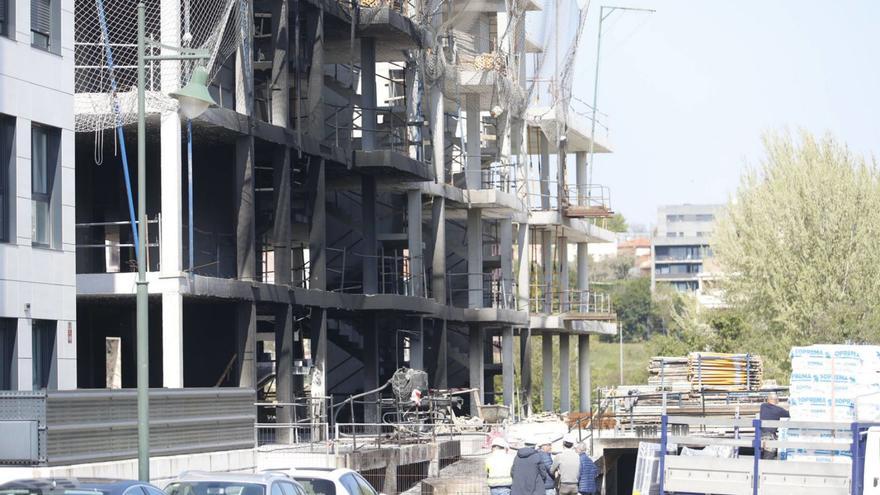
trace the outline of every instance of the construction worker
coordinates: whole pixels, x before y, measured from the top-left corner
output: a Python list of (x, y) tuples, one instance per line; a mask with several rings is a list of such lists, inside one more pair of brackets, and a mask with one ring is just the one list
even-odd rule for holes
[(578, 493), (581, 495), (593, 495), (597, 493), (597, 485), (596, 480), (598, 476), (598, 468), (586, 452), (586, 445), (582, 442), (575, 445), (580, 458), (580, 470), (578, 484)]
[(574, 449), (574, 439), (568, 436), (563, 441), (563, 450), (555, 459), (552, 464), (550, 472), (559, 479), (559, 495), (577, 495), (581, 461), (580, 457)]
[(556, 481), (551, 470), (553, 464), (552, 453), (551, 455), (552, 446), (551, 441), (545, 439), (540, 441), (539, 446), (542, 460), (548, 475), (544, 483), (545, 495), (557, 495), (556, 486)]
[(507, 442), (502, 437), (497, 437), (492, 440), (491, 447), (491, 452), (485, 462), (487, 477), (487, 483), (490, 489), (490, 495), (510, 495), (511, 491), (512, 479), (511, 473), (514, 461), (514, 457), (510, 454)]
[(517, 451), (511, 470), (512, 485), (511, 486), (511, 495), (545, 495), (544, 485), (546, 480), (552, 480), (542, 460), (541, 454), (536, 448), (536, 440), (527, 440), (524, 447)]

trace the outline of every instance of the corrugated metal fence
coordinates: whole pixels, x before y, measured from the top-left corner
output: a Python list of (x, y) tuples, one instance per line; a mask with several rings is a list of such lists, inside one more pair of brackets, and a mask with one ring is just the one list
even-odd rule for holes
[[(0, 447), (0, 464), (61, 465), (135, 458), (137, 454), (137, 416), (136, 393), (134, 389), (110, 390), (84, 390), (37, 392), (4, 392), (0, 397), (0, 425), (13, 420), (38, 421), (39, 457), (28, 460), (9, 458)], [(253, 389), (224, 388), (188, 389), (150, 389), (150, 455), (159, 456), (254, 448), (255, 394)]]

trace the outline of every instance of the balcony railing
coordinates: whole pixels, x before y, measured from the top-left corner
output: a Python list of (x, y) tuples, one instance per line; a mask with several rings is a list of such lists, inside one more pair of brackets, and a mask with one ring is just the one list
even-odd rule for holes
[[(499, 279), (490, 273), (474, 273), (460, 272), (460, 273), (446, 273), (448, 300), (450, 305), (458, 307), (470, 307), (470, 295), (478, 292), (480, 299), (480, 308), (492, 308), (517, 310), (516, 283), (512, 280)], [(482, 282), (481, 287), (470, 288), (470, 281), (477, 276)]]
[[(76, 224), (76, 248), (78, 256), (77, 273), (128, 273), (137, 271), (136, 247), (133, 240), (130, 221), (88, 222)], [(153, 218), (147, 220), (146, 266), (148, 271), (158, 271), (160, 267), (158, 253), (161, 242), (161, 215), (157, 215)]]
[(572, 289), (564, 291), (552, 290), (545, 284), (532, 284), (529, 302), (530, 312), (548, 314), (574, 313), (581, 314), (598, 314), (609, 315), (613, 314), (610, 295), (589, 290)]

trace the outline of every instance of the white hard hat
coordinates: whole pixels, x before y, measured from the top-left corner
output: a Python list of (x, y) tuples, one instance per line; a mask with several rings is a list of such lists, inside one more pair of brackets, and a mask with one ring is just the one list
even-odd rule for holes
[(577, 439), (571, 434), (564, 435), (563, 442), (568, 443), (574, 444), (577, 443)]
[(551, 445), (552, 441), (548, 438), (546, 437), (542, 437), (544, 438), (537, 438), (535, 444), (536, 446)]
[(491, 447), (495, 447), (508, 448), (508, 443), (501, 437), (496, 437), (492, 440), (491, 445)]

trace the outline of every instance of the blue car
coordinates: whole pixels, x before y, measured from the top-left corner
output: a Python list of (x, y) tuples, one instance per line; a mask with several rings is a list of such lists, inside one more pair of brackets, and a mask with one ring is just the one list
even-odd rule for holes
[(132, 480), (106, 479), (78, 478), (73, 479), (65, 478), (48, 478), (46, 479), (26, 479), (11, 481), (0, 485), (0, 495), (166, 495), (160, 489), (148, 483)]

